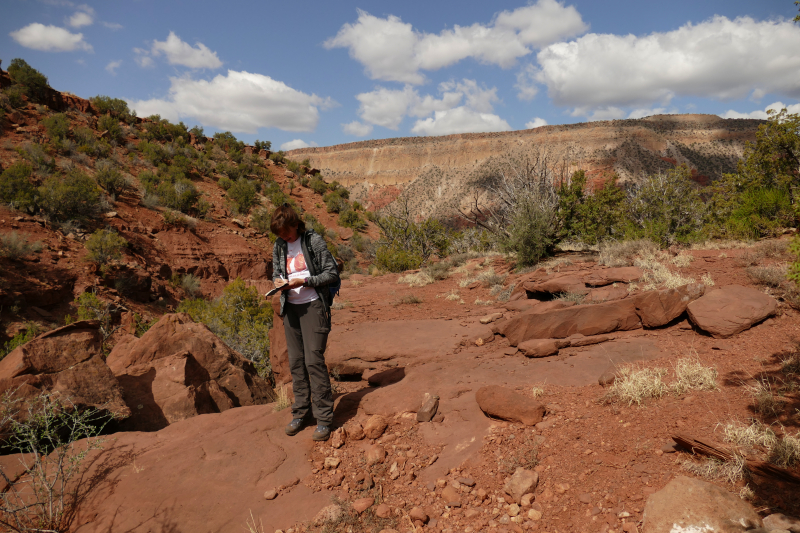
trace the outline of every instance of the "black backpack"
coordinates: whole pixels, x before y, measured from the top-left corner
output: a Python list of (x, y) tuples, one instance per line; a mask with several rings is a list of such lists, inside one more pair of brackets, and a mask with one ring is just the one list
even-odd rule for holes
[[(337, 282), (327, 285), (328, 292), (327, 293), (323, 291), (323, 297), (327, 295), (326, 303), (330, 309), (335, 297), (339, 294), (341, 287), (341, 277)], [(307, 232), (308, 238), (307, 236), (306, 248), (310, 256), (311, 262), (316, 271), (320, 269), (320, 265), (317, 261), (315, 254), (310, 242), (310, 232)], [(337, 271), (341, 272), (340, 262), (336, 260), (328, 249), (324, 252), (330, 255), (330, 260), (334, 262), (337, 266)], [(318, 271), (311, 274), (314, 275), (318, 275)]]

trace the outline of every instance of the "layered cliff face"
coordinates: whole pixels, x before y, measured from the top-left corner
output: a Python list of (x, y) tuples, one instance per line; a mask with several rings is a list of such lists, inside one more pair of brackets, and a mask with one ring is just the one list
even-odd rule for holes
[(660, 115), (639, 119), (607, 121), (555, 126), (510, 132), (453, 135), (438, 137), (410, 137), (367, 141), (324, 147), (298, 149), (288, 152), (287, 156), (295, 160), (310, 159), (312, 166), (321, 169), (327, 180), (336, 180), (350, 188), (354, 198), (365, 201), (373, 207), (381, 207), (405, 190), (412, 188), (416, 213), (429, 216), (442, 204), (462, 201), (471, 192), (467, 184), (470, 173), (491, 157), (512, 151), (536, 148), (548, 152), (552, 158), (567, 160), (570, 170), (583, 169), (597, 177), (615, 173), (624, 181), (684, 164), (693, 169), (697, 181), (706, 184), (724, 173), (734, 171), (747, 141), (753, 140), (758, 127), (764, 121), (749, 119), (722, 119), (715, 115)]

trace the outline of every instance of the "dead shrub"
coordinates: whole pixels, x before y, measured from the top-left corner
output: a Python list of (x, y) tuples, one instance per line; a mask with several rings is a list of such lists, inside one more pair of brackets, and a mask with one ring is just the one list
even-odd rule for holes
[(631, 241), (610, 241), (601, 244), (598, 264), (611, 267), (624, 266), (629, 266), (633, 265), (634, 257), (645, 254), (653, 254), (660, 248), (653, 242), (646, 239), (640, 239)]
[(783, 400), (776, 397), (768, 380), (762, 378), (754, 384), (747, 386), (746, 389), (752, 397), (753, 402), (752, 406), (755, 412), (760, 415), (766, 417), (774, 417), (779, 415), (783, 407)]
[(407, 284), (411, 287), (422, 287), (435, 282), (434, 278), (427, 273), (423, 271), (422, 272), (414, 273), (399, 277), (396, 283), (402, 283)]
[(751, 279), (758, 284), (774, 288), (778, 288), (787, 278), (787, 269), (786, 265), (771, 265), (769, 266), (751, 266), (746, 269), (746, 272)]
[(745, 459), (736, 453), (730, 461), (723, 461), (716, 458), (708, 458), (699, 460), (685, 459), (681, 464), (684, 469), (698, 476), (711, 480), (717, 480), (721, 479), (733, 484), (745, 478), (747, 474)]
[(678, 360), (674, 369), (676, 380), (670, 387), (675, 394), (683, 394), (691, 390), (717, 390), (717, 384), (716, 380), (718, 375), (716, 369), (703, 366), (698, 358), (694, 357), (687, 357)]
[(664, 368), (636, 368), (632, 366), (627, 366), (620, 369), (617, 378), (612, 385), (606, 395), (606, 401), (617, 401), (625, 403), (629, 406), (635, 403), (640, 406), (648, 399), (654, 398), (658, 399), (665, 395), (669, 389), (663, 379), (667, 372)]

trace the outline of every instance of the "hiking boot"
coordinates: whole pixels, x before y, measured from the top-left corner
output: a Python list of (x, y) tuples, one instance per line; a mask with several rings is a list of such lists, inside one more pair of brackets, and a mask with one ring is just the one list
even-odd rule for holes
[(315, 441), (326, 441), (329, 439), (331, 432), (330, 426), (323, 425), (319, 424), (311, 437)]
[(306, 425), (305, 419), (293, 419), (285, 428), (285, 433), (290, 436), (294, 436), (302, 430)]

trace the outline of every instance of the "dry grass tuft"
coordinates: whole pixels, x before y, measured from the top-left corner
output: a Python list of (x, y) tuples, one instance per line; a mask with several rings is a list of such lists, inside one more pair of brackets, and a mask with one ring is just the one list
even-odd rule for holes
[(751, 266), (746, 269), (746, 273), (756, 284), (777, 288), (786, 280), (787, 272), (787, 265), (770, 265), (768, 266)]
[(482, 272), (477, 276), (476, 280), (481, 282), (485, 287), (490, 287), (496, 285), (503, 285), (507, 276), (497, 274), (491, 266), (486, 271)]
[(755, 244), (751, 242), (736, 240), (709, 240), (701, 243), (693, 243), (690, 247), (691, 250), (723, 250), (738, 249), (751, 248)]
[(277, 391), (277, 396), (274, 411), (280, 411), (288, 407), (293, 403), (293, 399), (289, 398), (285, 383), (284, 385), (283, 383)]
[(568, 266), (573, 264), (573, 262), (570, 258), (566, 257), (560, 257), (556, 258), (551, 258), (546, 261), (540, 263), (530, 269), (531, 271), (539, 268), (543, 268), (549, 273), (553, 271), (560, 272), (560, 268), (564, 266)]
[(674, 265), (680, 268), (684, 268), (689, 266), (695, 259), (692, 255), (685, 252), (681, 252), (672, 258), (670, 262)]
[(800, 433), (793, 436), (786, 435), (782, 438), (770, 449), (769, 458), (770, 462), (782, 468), (792, 468), (800, 462)]
[(715, 285), (715, 283), (710, 273), (706, 272), (701, 278), (701, 282), (707, 287), (711, 287)]
[(554, 299), (563, 301), (568, 302), (575, 302), (578, 306), (582, 303), (586, 296), (587, 295), (576, 293), (560, 293), (555, 295)]
[(775, 396), (773, 392), (772, 387), (768, 380), (762, 379), (753, 384), (746, 387), (746, 391), (750, 393), (753, 399), (753, 410), (761, 416), (772, 417), (778, 416), (782, 410), (783, 406), (783, 401)]
[(629, 406), (633, 404), (642, 405), (645, 400), (652, 398), (660, 398), (668, 392), (668, 387), (663, 379), (667, 372), (664, 368), (645, 368), (637, 369), (632, 366), (627, 366), (620, 369), (617, 377), (606, 395), (606, 400), (615, 400), (625, 403)]
[(745, 459), (738, 455), (734, 455), (733, 459), (725, 462), (715, 458), (709, 458), (698, 461), (690, 459), (684, 460), (680, 465), (686, 470), (698, 476), (711, 480), (723, 479), (729, 483), (733, 484), (745, 478), (746, 472), (746, 467)]
[(490, 300), (481, 300), (480, 298), (476, 298), (474, 304), (477, 305), (487, 306), (495, 304), (494, 303), (494, 302)]
[(497, 285), (493, 286), (490, 292), (492, 295), (496, 297), (497, 301), (501, 302), (505, 302), (509, 300), (511, 294), (515, 288), (515, 284), (512, 284), (508, 287), (504, 287), (501, 285)]
[(635, 265), (642, 269), (643, 273), (642, 279), (645, 290), (652, 290), (660, 288), (670, 289), (679, 287), (694, 282), (696, 279), (689, 277), (684, 277), (677, 273), (671, 271), (662, 261), (666, 254), (660, 253), (648, 253), (635, 260)]
[(546, 391), (545, 390), (545, 386), (546, 385), (542, 384), (540, 385), (536, 385), (532, 387), (531, 392), (533, 398), (538, 398), (544, 395)]
[(416, 273), (410, 274), (398, 278), (397, 283), (403, 283), (408, 285), (411, 287), (422, 287), (431, 284), (435, 282), (434, 278), (425, 272), (420, 272)]
[(796, 351), (785, 358), (781, 360), (781, 371), (788, 376), (791, 376), (800, 374), (800, 352)]
[(258, 524), (256, 522), (251, 509), (250, 513), (250, 517), (246, 521), (246, 527), (248, 533), (265, 533), (263, 522), (259, 519)]
[(653, 255), (658, 251), (658, 247), (654, 242), (644, 239), (618, 242), (614, 241), (601, 244), (598, 264), (611, 267), (633, 265), (635, 256), (648, 255)]
[(407, 304), (419, 304), (423, 303), (423, 299), (413, 294), (409, 294), (402, 297), (398, 300), (396, 305)]
[(755, 421), (748, 426), (736, 423), (727, 423), (723, 429), (723, 437), (725, 441), (742, 447), (752, 448), (756, 446), (761, 446), (768, 450), (775, 446), (778, 440), (771, 428), (757, 421)]
[(710, 367), (706, 367), (701, 364), (700, 360), (695, 357), (687, 357), (678, 360), (674, 369), (676, 381), (669, 386), (675, 394), (683, 394), (691, 390), (714, 390), (718, 389), (716, 380), (718, 375), (716, 369)]

